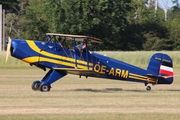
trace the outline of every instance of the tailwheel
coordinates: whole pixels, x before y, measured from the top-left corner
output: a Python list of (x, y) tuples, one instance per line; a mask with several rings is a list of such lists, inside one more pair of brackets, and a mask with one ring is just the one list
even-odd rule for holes
[(32, 86), (32, 90), (36, 90), (34, 91), (39, 90), (39, 87), (41, 83), (40, 81), (35, 81), (33, 82), (31, 88)]
[(46, 84), (41, 84), (39, 88), (41, 92), (46, 92), (50, 91), (50, 87), (51, 89), (50, 85)]
[(151, 91), (151, 87), (149, 86), (147, 86), (146, 89), (147, 91)]

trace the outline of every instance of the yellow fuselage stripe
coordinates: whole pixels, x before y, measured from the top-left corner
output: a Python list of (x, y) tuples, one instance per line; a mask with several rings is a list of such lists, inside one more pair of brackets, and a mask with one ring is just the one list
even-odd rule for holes
[(144, 76), (136, 74), (130, 73), (129, 78), (131, 78), (145, 81), (150, 82), (156, 82), (156, 80), (151, 78), (149, 78), (146, 76)]
[(147, 79), (137, 77), (131, 76), (128, 77), (131, 78), (141, 80), (146, 81)]
[[(27, 43), (31, 49), (40, 54), (50, 57), (59, 59), (68, 61), (73, 62), (76, 60), (73, 58), (62, 56), (50, 53), (42, 50), (43, 51), (40, 50), (34, 42), (35, 41), (27, 40), (26, 41)], [(88, 65), (87, 64), (87, 62), (86, 61), (78, 60), (77, 59), (77, 63), (82, 64)], [(93, 66), (93, 64), (91, 63), (89, 63), (89, 66)]]
[[(38, 56), (32, 56), (34, 57), (29, 57), (22, 59), (24, 61), (28, 63), (41, 62), (47, 62), (54, 63), (58, 65), (66, 65), (64, 66), (74, 67), (74, 63), (64, 62), (65, 61), (56, 60), (48, 58), (42, 57), (39, 58)], [(87, 70), (88, 68), (88, 67), (87, 66), (77, 65), (78, 68)], [(92, 70), (92, 68), (90, 68), (88, 69), (91, 70)]]
[(133, 76), (142, 78), (147, 79), (147, 77), (145, 76), (140, 75), (136, 74), (130, 73), (131, 76)]

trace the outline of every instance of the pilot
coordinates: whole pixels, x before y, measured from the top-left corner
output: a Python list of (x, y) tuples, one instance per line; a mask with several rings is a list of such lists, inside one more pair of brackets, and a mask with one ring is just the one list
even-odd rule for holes
[(82, 43), (76, 46), (80, 52), (83, 52), (86, 48), (86, 44), (84, 43)]

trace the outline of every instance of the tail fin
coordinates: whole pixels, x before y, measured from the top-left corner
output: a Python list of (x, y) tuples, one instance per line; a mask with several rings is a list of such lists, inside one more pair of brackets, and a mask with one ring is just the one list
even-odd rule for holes
[(152, 75), (157, 77), (158, 79), (157, 84), (171, 84), (173, 81), (173, 74), (174, 76), (173, 69), (173, 62), (171, 58), (166, 54), (161, 53), (157, 53), (153, 55), (150, 60), (147, 70), (149, 74), (153, 74)]

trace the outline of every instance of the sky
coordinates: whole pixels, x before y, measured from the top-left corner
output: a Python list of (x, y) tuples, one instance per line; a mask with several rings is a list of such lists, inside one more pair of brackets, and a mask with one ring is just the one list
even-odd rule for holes
[[(165, 9), (165, 8), (168, 9), (171, 8), (172, 6), (176, 5), (172, 3), (172, 0), (158, 0), (158, 5), (162, 8)], [(178, 1), (179, 2), (179, 0)], [(168, 4), (166, 5), (166, 4)], [(167, 5), (169, 5), (167, 6)], [(167, 2), (167, 3), (166, 3)]]

